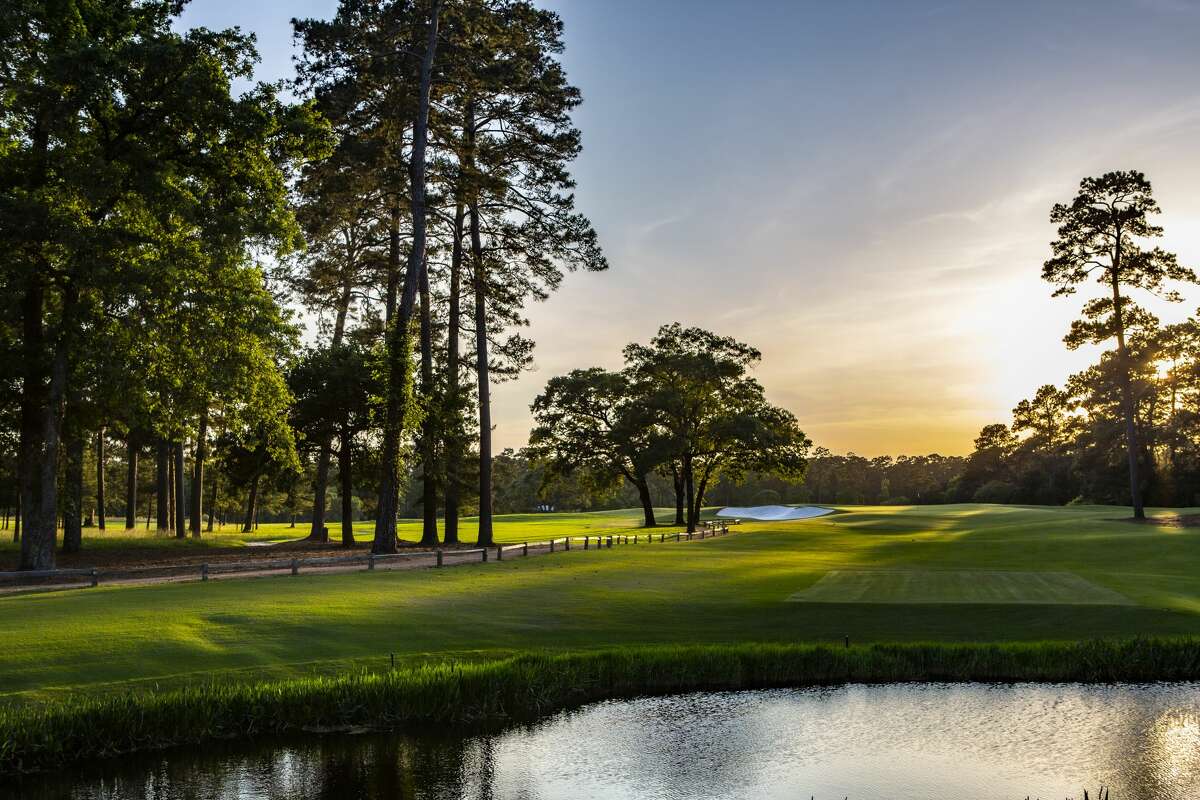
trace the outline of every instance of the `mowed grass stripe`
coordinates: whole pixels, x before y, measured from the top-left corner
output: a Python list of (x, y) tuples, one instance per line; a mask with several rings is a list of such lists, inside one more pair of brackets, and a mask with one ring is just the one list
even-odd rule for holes
[(789, 601), (817, 603), (999, 604), (1083, 605), (1133, 605), (1132, 601), (1120, 593), (1093, 583), (1071, 572), (1048, 572), (905, 570), (832, 570), (811, 586), (788, 597)]

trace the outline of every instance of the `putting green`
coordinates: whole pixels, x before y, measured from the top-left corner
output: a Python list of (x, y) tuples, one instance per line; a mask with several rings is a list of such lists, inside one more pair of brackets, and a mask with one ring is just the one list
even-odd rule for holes
[(813, 585), (788, 597), (789, 601), (817, 603), (958, 604), (1132, 605), (1132, 601), (1115, 591), (1097, 585), (1071, 572), (1047, 572), (892, 570), (835, 570), (828, 572)]

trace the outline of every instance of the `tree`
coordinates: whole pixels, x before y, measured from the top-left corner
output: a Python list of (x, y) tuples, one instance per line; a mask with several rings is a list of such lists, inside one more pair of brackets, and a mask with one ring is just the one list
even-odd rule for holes
[[(569, 84), (555, 55), (562, 50), (562, 24), (557, 15), (516, 0), (474, 0), (457, 5), (447, 21), (452, 43), (447, 54), (448, 105), (454, 109), (452, 129), (443, 134), (459, 161), (450, 195), (456, 200), (454, 236), (461, 235), (464, 210), (468, 242), (479, 416), (479, 543), (492, 544), (492, 466), (490, 390), (493, 366), (489, 353), (490, 337), (498, 323), (523, 324), (519, 309), (528, 298), (543, 298), (560, 283), (565, 269), (603, 270), (607, 267), (590, 223), (574, 210), (573, 182), (567, 167), (580, 151), (579, 132), (571, 126), (571, 113), (580, 101), (579, 91)], [(448, 473), (456, 476), (462, 451), (453, 438), (448, 453)], [(457, 403), (457, 380), (447, 402)], [(511, 340), (518, 353), (524, 340)]]
[(1157, 326), (1154, 318), (1128, 298), (1127, 290), (1142, 290), (1169, 301), (1181, 301), (1180, 295), (1166, 286), (1169, 281), (1198, 282), (1194, 271), (1179, 265), (1175, 256), (1157, 247), (1146, 249), (1143, 241), (1162, 236), (1162, 228), (1151, 224), (1149, 217), (1160, 212), (1149, 182), (1140, 171), (1109, 172), (1098, 178), (1085, 178), (1075, 199), (1069, 204), (1056, 204), (1050, 213), (1051, 222), (1058, 225), (1056, 240), (1051, 243), (1052, 257), (1043, 265), (1042, 278), (1056, 287), (1053, 296), (1073, 295), (1079, 285), (1091, 279), (1102, 286), (1105, 294), (1086, 301), (1081, 319), (1075, 321), (1064, 340), (1072, 350), (1086, 343), (1116, 342), (1116, 375), (1119, 388), (1129, 475), (1129, 495), (1135, 518), (1144, 518), (1142, 479), (1139, 474), (1142, 455), (1137, 429), (1128, 342), (1131, 331)]
[(300, 115), (276, 102), (268, 86), (235, 98), (229, 89), (233, 78), (250, 78), (255, 57), (252, 38), (236, 31), (174, 33), (170, 23), (182, 4), (168, 0), (133, 3), (50, 3), (22, 0), (7, 7), (0, 23), (0, 74), (6, 75), (0, 119), (7, 143), (0, 151), (0, 241), (8, 255), (0, 282), (21, 298), (22, 400), (22, 495), (26, 526), (20, 565), (36, 569), (52, 567), (58, 500), (58, 462), (67, 396), (80, 397), (81, 355), (100, 318), (131, 319), (140, 302), (163, 285), (181, 282), (198, 257), (209, 258), (255, 240), (295, 241), (277, 157), (288, 157), (301, 137)]
[(531, 406), (535, 424), (530, 435), (529, 455), (545, 459), (555, 474), (568, 477), (582, 471), (593, 475), (627, 480), (636, 490), (643, 509), (645, 528), (657, 525), (648, 479), (651, 472), (668, 457), (667, 439), (661, 435), (643, 398), (635, 394), (629, 375), (622, 372), (610, 372), (600, 368), (574, 370), (566, 375), (552, 378)]
[(638, 396), (652, 409), (674, 453), (685, 497), (687, 530), (695, 531), (707, 487), (725, 471), (738, 476), (749, 470), (772, 471), (802, 477), (810, 443), (800, 430), (794, 417), (788, 411), (771, 406), (766, 400), (761, 385), (747, 375), (748, 369), (762, 358), (758, 350), (737, 340), (697, 328), (674, 323), (662, 326), (648, 345), (628, 344), (623, 353)]

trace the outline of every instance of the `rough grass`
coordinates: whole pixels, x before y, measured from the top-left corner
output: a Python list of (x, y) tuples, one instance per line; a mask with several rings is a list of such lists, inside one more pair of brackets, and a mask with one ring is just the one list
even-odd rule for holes
[(987, 645), (907, 644), (844, 648), (804, 645), (750, 645), (626, 648), (587, 653), (529, 654), (489, 663), (439, 664), (379, 672), (248, 685), (215, 683), (162, 693), (134, 693), (102, 699), (79, 698), (47, 708), (0, 711), (0, 773), (42, 771), (80, 758), (101, 757), (221, 738), (365, 725), (400, 729), (422, 725), (476, 725), (533, 717), (592, 700), (662, 693), (844, 683), (937, 680), (1102, 682), (1194, 679), (1200, 676), (1200, 641), (1194, 640)]
[(792, 595), (789, 599), (798, 602), (833, 603), (918, 604), (939, 603), (962, 604), (1110, 605), (1129, 605), (1132, 601), (1117, 592), (1097, 585), (1069, 572), (1025, 572), (933, 570), (833, 570), (805, 590)]

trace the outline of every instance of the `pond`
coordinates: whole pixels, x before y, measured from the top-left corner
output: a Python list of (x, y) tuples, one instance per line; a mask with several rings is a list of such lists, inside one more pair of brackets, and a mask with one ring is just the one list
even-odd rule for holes
[(599, 703), (491, 734), (329, 735), (254, 743), (226, 743), (100, 762), (9, 786), (8, 792), (33, 800), (53, 798), (189, 800), (199, 798), (382, 800), (411, 799), (631, 800), (853, 798), (1005, 799), (1081, 797), (1083, 789), (1109, 785), (1113, 800), (1158, 800), (1200, 796), (1200, 684), (1093, 686), (1066, 685), (899, 684), (810, 689), (704, 693)]

